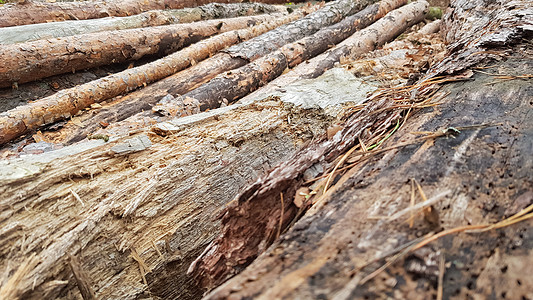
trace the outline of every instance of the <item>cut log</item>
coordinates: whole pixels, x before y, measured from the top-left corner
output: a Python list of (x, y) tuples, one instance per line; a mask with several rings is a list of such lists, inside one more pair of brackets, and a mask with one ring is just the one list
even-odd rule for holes
[(219, 74), (245, 65), (249, 62), (273, 51), (284, 45), (295, 41), (339, 21), (345, 17), (359, 11), (373, 1), (364, 0), (360, 1), (341, 0), (328, 3), (321, 9), (301, 19), (275, 29), (249, 41), (233, 46), (214, 56), (201, 62), (194, 66), (162, 80), (122, 98), (114, 105), (108, 108), (102, 109), (99, 113), (83, 122), (82, 128), (70, 126), (66, 133), (53, 134), (60, 139), (52, 138), (59, 142), (63, 142), (66, 138), (68, 142), (79, 141), (99, 127), (101, 123), (107, 124), (125, 119), (144, 110), (150, 110), (152, 106), (167, 95), (178, 96), (211, 79)]
[[(101, 140), (93, 140), (39, 155), (0, 162), (0, 254), (1, 260), (0, 291), (26, 299), (71, 299), (80, 297), (76, 282), (72, 276), (68, 255), (76, 256), (97, 299), (136, 299), (148, 296), (166, 299), (199, 299), (203, 293), (186, 274), (187, 267), (216, 234), (218, 223), (212, 220), (247, 182), (258, 176), (317, 136), (323, 134), (334, 118), (323, 109), (305, 107), (271, 98), (255, 104), (229, 107), (159, 125), (156, 132), (166, 135), (162, 137), (149, 131), (130, 137), (106, 143)], [(29, 253), (34, 253), (38, 264), (32, 264), (22, 272), (17, 271), (18, 266), (30, 259)], [(16, 284), (7, 286), (6, 282), (13, 282), (16, 277)], [(338, 105), (333, 101), (324, 107)]]
[[(39, 3), (30, 1), (16, 4), (6, 4), (0, 7), (0, 27), (4, 27), (69, 20), (79, 20), (94, 19), (113, 16), (121, 17), (133, 15), (152, 10), (173, 9), (181, 9), (187, 7), (193, 7), (215, 2), (211, 0), (165, 0), (143, 1), (135, 0), (115, 1), (94, 1), (43, 3)], [(284, 0), (257, 0), (256, 2), (272, 4), (281, 4), (288, 2)], [(216, 3), (240, 3), (242, 0), (217, 0)]]
[(156, 61), (95, 80), (82, 85), (61, 91), (56, 94), (32, 103), (11, 110), (0, 115), (0, 144), (47, 124), (73, 116), (81, 110), (88, 107), (92, 104), (106, 100), (125, 92), (168, 76), (188, 67), (192, 64), (205, 58), (230, 45), (253, 37), (273, 29), (285, 23), (295, 20), (302, 16), (299, 12), (283, 17), (263, 16), (261, 20), (270, 22), (246, 29), (231, 31), (194, 44), (187, 48)]
[(37, 40), (63, 37), (105, 31), (118, 30), (165, 25), (183, 23), (188, 23), (210, 19), (230, 18), (249, 15), (267, 13), (279, 13), (286, 12), (286, 8), (281, 6), (275, 6), (258, 3), (232, 3), (228, 4), (213, 3), (202, 6), (193, 8), (187, 8), (176, 10), (163, 10), (151, 11), (132, 16), (124, 17), (113, 17), (91, 20), (81, 20), (34, 24), (19, 26), (0, 28), (0, 44), (9, 44), (33, 41)]
[(0, 87), (7, 87), (15, 83), (24, 83), (55, 75), (93, 67), (139, 59), (146, 55), (164, 56), (200, 40), (220, 33), (247, 27), (272, 18), (266, 14), (262, 16), (252, 16), (215, 20), (200, 21), (195, 23), (160, 26), (145, 28), (103, 32), (17, 44), (7, 45), (0, 45)]
[(259, 90), (250, 94), (240, 101), (251, 101), (275, 93), (287, 85), (302, 79), (316, 78), (332, 67), (343, 59), (350, 58), (354, 58), (373, 50), (398, 36), (408, 28), (414, 24), (422, 20), (424, 16), (420, 14), (420, 9), (425, 9), (418, 2), (410, 4), (414, 10), (410, 11), (405, 8), (405, 10), (397, 10), (390, 13), (385, 17), (368, 27), (356, 33), (332, 49), (310, 60), (303, 64), (297, 66), (289, 72), (281, 76)]
[[(224, 74), (182, 96), (196, 99), (200, 104), (200, 110), (213, 109), (219, 107), (223, 101), (232, 102), (252, 92), (282, 74), (287, 68), (291, 68), (310, 58), (326, 50), (332, 45), (336, 44), (353, 34), (356, 30), (366, 27), (392, 9), (406, 3), (406, 1), (383, 1), (381, 8), (377, 5), (369, 8), (361, 13), (303, 39), (287, 45), (278, 50), (236, 70), (232, 70), (230, 74)], [(426, 1), (418, 1), (389, 13), (382, 21), (369, 28), (362, 33), (357, 35), (358, 44), (353, 46), (358, 51), (370, 51), (372, 47), (360, 47), (361, 43), (367, 45), (369, 41), (374, 41), (379, 38), (383, 43), (390, 40), (407, 28), (423, 20), (429, 5)], [(353, 42), (353, 36), (349, 40)]]
[[(445, 261), (459, 259), (459, 265), (470, 267), (457, 269), (448, 278), (444, 277), (444, 299), (453, 295), (464, 298), (478, 293), (480, 298), (512, 294), (514, 298), (526, 295), (533, 285), (532, 280), (524, 287), (516, 282), (516, 276), (501, 270), (511, 268), (514, 275), (524, 271), (523, 262), (533, 259), (533, 244), (529, 243), (520, 249), (513, 246), (517, 238), (524, 241), (533, 238), (531, 222), (504, 230), (503, 236), (486, 232), (473, 237), (449, 238), (439, 245), (439, 249), (425, 248), (404, 262), (405, 268), (397, 267), (370, 284), (363, 285), (381, 271), (373, 262), (382, 261), (410, 246), (407, 242), (441, 227), (448, 229), (463, 224), (486, 224), (501, 220), (505, 211), (513, 211), (510, 215), (529, 205), (533, 164), (530, 159), (533, 123), (529, 117), (533, 92), (526, 81), (520, 79), (532, 76), (526, 74), (533, 64), (533, 57), (525, 52), (520, 52), (493, 66), (500, 74), (478, 74), (466, 83), (450, 84), (443, 89), (438, 108), (425, 110), (408, 123), (374, 155), (387, 154), (366, 164), (354, 167), (333, 186), (294, 227), (264, 254), (243, 272), (213, 292), (207, 299), (240, 299), (250, 297), (262, 299), (303, 298), (329, 298), (333, 299), (380, 298), (392, 294), (399, 298), (430, 298), (435, 294), (432, 289), (417, 290), (417, 277), (437, 277), (434, 260), (443, 252)], [(318, 164), (341, 166), (346, 159), (361, 163), (373, 135), (399, 125), (402, 110), (410, 110), (411, 105), (399, 106), (402, 101), (411, 101), (429, 91), (431, 81), (424, 79), (417, 84), (418, 92), (410, 87), (404, 87), (403, 96), (395, 98), (402, 89), (397, 88), (376, 94), (368, 104), (349, 118), (344, 129), (331, 140), (314, 143), (246, 188), (225, 211), (222, 218), (223, 232), (189, 268), (205, 286), (220, 282), (229, 274), (238, 272), (275, 239), (276, 234), (291, 224), (299, 209), (293, 202), (294, 193), (302, 186), (305, 171)], [(530, 27), (521, 26), (527, 7), (526, 1), (509, 5), (480, 0), (472, 10), (473, 2), (458, 0), (454, 5), (461, 11), (459, 24), (469, 30), (460, 38), (466, 47), (452, 50), (486, 58), (490, 55), (502, 55), (509, 49), (524, 49), (523, 39), (531, 34)], [(408, 209), (411, 185), (407, 178), (415, 178), (422, 183), (438, 215), (410, 230), (405, 222), (394, 220)], [(491, 23), (505, 28), (508, 35), (489, 28), (482, 50), (471, 54), (469, 47), (478, 47), (479, 35), (470, 32), (479, 16), (490, 15)], [(438, 74), (439, 70), (452, 70), (456, 61), (446, 59), (427, 73)], [(436, 134), (424, 139), (413, 139), (412, 132), (429, 132)], [(512, 204), (519, 198), (528, 199), (525, 204)], [(502, 74), (507, 81), (494, 81)], [(358, 146), (363, 150), (349, 157)], [(456, 78), (465, 78), (473, 74), (462, 74)], [(509, 192), (509, 185), (520, 189)], [(479, 61), (480, 57), (471, 57), (472, 61)], [(508, 286), (519, 286), (516, 291)], [(484, 262), (489, 270), (483, 271)]]

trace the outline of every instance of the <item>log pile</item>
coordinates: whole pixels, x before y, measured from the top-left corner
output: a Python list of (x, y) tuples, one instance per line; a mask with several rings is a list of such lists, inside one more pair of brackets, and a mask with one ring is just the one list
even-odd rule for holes
[(230, 1), (194, 8), (212, 1), (130, 1), (25, 3), (0, 5), (0, 36), (5, 32), (6, 42), (0, 46), (0, 94), (24, 95), (48, 82), (72, 78), (66, 71), (89, 75), (105, 65), (112, 73), (95, 75), (70, 88), (53, 87), (54, 93), (0, 113), (0, 299), (244, 299), (318, 298), (335, 299), (372, 298), (438, 299), (498, 296), (512, 298), (530, 298), (533, 285), (524, 262), (533, 260), (533, 195), (531, 155), (531, 82), (533, 12), (527, 0), (500, 1), (478, 0), (453, 0), (442, 21), (423, 20), (430, 5), (426, 0), (338, 0), (325, 3), (272, 6), (286, 1), (271, 0), (248, 3)]

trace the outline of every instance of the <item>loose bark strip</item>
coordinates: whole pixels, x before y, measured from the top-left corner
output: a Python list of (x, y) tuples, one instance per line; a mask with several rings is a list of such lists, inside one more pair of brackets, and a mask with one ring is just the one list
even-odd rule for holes
[(248, 27), (264, 20), (266, 16), (250, 16), (235, 18), (203, 21), (195, 23), (161, 26), (145, 28), (103, 32), (46, 40), (42, 40), (25, 43), (0, 46), (0, 87), (7, 87), (16, 82), (21, 83), (27, 82), (50, 76), (87, 68), (128, 61), (135, 60), (147, 55), (163, 56), (203, 39), (220, 33)]
[(266, 13), (279, 13), (286, 12), (286, 8), (282, 7), (258, 3), (232, 3), (228, 4), (213, 3), (194, 8), (187, 8), (176, 10), (163, 10), (151, 11), (132, 16), (124, 17), (113, 17), (91, 20), (81, 20), (34, 24), (20, 26), (0, 28), (0, 44), (9, 44), (33, 41), (37, 40), (63, 37), (104, 31), (119, 30), (172, 24), (187, 23), (210, 19), (231, 18), (235, 17)]
[(179, 96), (186, 93), (197, 86), (213, 78), (223, 72), (238, 68), (287, 44), (314, 33), (322, 28), (338, 22), (348, 15), (355, 13), (375, 1), (367, 0), (352, 1), (348, 0), (339, 0), (327, 4), (321, 9), (303, 18), (277, 28), (251, 40), (231, 47), (212, 57), (186, 70), (180, 72), (124, 97), (120, 102), (92, 117), (82, 124), (84, 128), (72, 128), (76, 132), (62, 135), (63, 136), (72, 136), (71, 142), (80, 140), (97, 127), (99, 123), (110, 123), (123, 120), (143, 110), (150, 110), (151, 106), (167, 95)]
[[(337, 44), (351, 35), (357, 30), (366, 27), (383, 16), (391, 10), (406, 3), (408, 1), (384, 1), (379, 4), (374, 5), (332, 26), (321, 30), (310, 36), (285, 46), (280, 49), (236, 70), (231, 71), (231, 74), (224, 74), (182, 96), (196, 99), (200, 104), (200, 110), (213, 109), (219, 107), (223, 101), (232, 102), (246, 95), (282, 74), (285, 69), (293, 67), (310, 58), (326, 50), (332, 45)], [(396, 21), (389, 25), (406, 24), (403, 26), (396, 26), (404, 29), (413, 24), (422, 20), (429, 5), (426, 1), (419, 1), (389, 14), (384, 19)], [(388, 34), (391, 30), (391, 26), (381, 26), (383, 22), (375, 25), (380, 31), (367, 30), (366, 32), (375, 32), (374, 37), (383, 36), (386, 42), (394, 37)]]
[[(46, 23), (52, 21), (79, 20), (94, 19), (113, 16), (121, 17), (133, 15), (152, 10), (175, 9), (181, 9), (187, 7), (194, 7), (214, 2), (221, 3), (240, 3), (240, 0), (163, 0), (145, 1), (133, 0), (117, 1), (113, 0), (111, 1), (89, 1), (75, 2), (37, 3), (28, 1), (22, 4), (6, 4), (0, 7), (0, 27), (5, 27), (41, 23)], [(257, 0), (256, 2), (272, 4), (282, 4), (288, 2), (284, 0)]]
[(392, 12), (367, 28), (363, 29), (344, 41), (334, 48), (310, 60), (304, 64), (300, 64), (290, 71), (271, 82), (267, 85), (243, 98), (241, 101), (251, 101), (265, 97), (277, 90), (300, 79), (315, 78), (323, 74), (326, 70), (330, 69), (343, 58), (348, 56), (355, 57), (373, 50), (377, 47), (393, 39), (411, 26), (423, 20), (424, 16), (422, 12), (428, 9), (427, 3), (424, 1), (412, 3), (405, 7)]
[[(178, 133), (161, 137), (150, 131), (115, 141), (92, 140), (53, 152), (0, 162), (0, 253), (5, 259), (0, 260), (0, 270), (9, 270), (0, 285), (12, 281), (13, 293), (23, 299), (64, 299), (81, 298), (68, 266), (68, 253), (83, 253), (82, 268), (97, 286), (94, 291), (97, 299), (137, 299), (150, 294), (152, 298), (169, 299), (199, 299), (205, 290), (197, 287), (192, 279), (186, 275), (187, 266), (215, 236), (219, 223), (212, 220), (249, 180), (258, 176), (298, 150), (303, 144), (324, 133), (333, 118), (320, 109), (309, 109), (272, 99), (261, 102), (239, 107), (228, 107), (225, 112), (212, 117), (199, 115), (180, 121), (186, 128)], [(149, 139), (152, 145), (128, 154), (116, 154), (118, 148), (134, 144), (140, 138)], [(145, 276), (148, 285), (143, 284), (138, 264), (130, 255), (133, 247), (147, 266)], [(19, 277), (13, 271), (34, 253), (38, 265), (33, 264)], [(81, 205), (70, 190), (74, 191), (86, 205)], [(51, 289), (50, 284), (57, 284), (57, 288)], [(0, 286), (2, 292), (10, 287)]]
[(85, 84), (61, 91), (55, 94), (24, 106), (18, 107), (4, 113), (0, 114), (0, 145), (14, 138), (39, 127), (74, 115), (79, 111), (95, 103), (103, 101), (143, 85), (166, 77), (212, 55), (218, 51), (233, 44), (252, 38), (298, 18), (303, 15), (298, 12), (284, 17), (270, 16), (261, 16), (262, 20), (270, 22), (260, 24), (250, 28), (227, 32), (199, 42), (159, 60), (98, 79)]

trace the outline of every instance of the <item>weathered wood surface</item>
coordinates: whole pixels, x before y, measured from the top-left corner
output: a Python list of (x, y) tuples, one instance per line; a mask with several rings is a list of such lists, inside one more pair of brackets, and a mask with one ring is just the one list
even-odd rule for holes
[[(96, 114), (83, 119), (82, 126), (66, 126), (65, 130), (52, 135), (51, 139), (57, 142), (68, 142), (79, 141), (99, 128), (101, 123), (109, 124), (123, 120), (145, 110), (151, 110), (151, 107), (167, 95), (177, 97), (208, 81), (223, 72), (238, 68), (287, 44), (312, 34), (323, 28), (340, 21), (345, 17), (359, 11), (374, 1), (363, 0), (359, 1), (339, 0), (327, 4), (322, 8), (303, 18), (277, 28), (253, 39), (231, 47), (185, 70), (175, 74), (117, 100), (116, 104), (101, 110)], [(140, 114), (139, 119), (145, 119)]]
[[(267, 99), (254, 104), (230, 107), (161, 124), (154, 130), (106, 143), (101, 140), (95, 140), (36, 156), (31, 156), (0, 162), (0, 254), (1, 260), (0, 295), (7, 291), (23, 299), (44, 298), (69, 299), (80, 297), (68, 263), (68, 254), (77, 257), (84, 272), (93, 284), (91, 287), (98, 299), (135, 299), (149, 296), (170, 299), (198, 299), (203, 292), (186, 274), (187, 267), (216, 234), (218, 223), (212, 219), (236, 194), (248, 182), (296, 151), (309, 141), (325, 132), (333, 117), (320, 108), (307, 108), (273, 99)], [(30, 267), (21, 272), (17, 284), (9, 284), (18, 267), (25, 262)], [(30, 259), (31, 252), (35, 254), (36, 263)]]
[(275, 6), (258, 3), (231, 3), (227, 4), (215, 3), (211, 3), (200, 7), (171, 10), (161, 10), (151, 11), (132, 16), (124, 17), (111, 17), (98, 19), (65, 21), (61, 22), (44, 23), (0, 28), (0, 44), (9, 44), (33, 41), (42, 39), (46, 39), (77, 35), (103, 31), (118, 30), (193, 22), (210, 19), (229, 18), (257, 14), (286, 12), (286, 8), (279, 6)]
[(101, 102), (126, 92), (166, 77), (186, 68), (202, 60), (231, 45), (251, 38), (273, 29), (288, 22), (295, 20), (302, 16), (301, 12), (285, 16), (272, 16), (266, 15), (260, 18), (265, 23), (244, 29), (230, 31), (196, 43), (180, 51), (176, 52), (156, 61), (132, 68), (68, 89), (63, 90), (58, 93), (29, 104), (15, 108), (0, 115), (0, 143), (4, 143), (25, 133), (36, 129), (40, 127), (75, 115), (81, 110), (95, 103)]
[[(474, 54), (486, 59), (488, 55), (503, 55), (508, 48), (516, 51), (512, 58), (495, 65), (498, 75), (512, 75), (509, 81), (498, 81), (496, 76), (478, 74), (466, 83), (450, 84), (443, 89), (439, 105), (414, 116), (384, 147), (412, 142), (412, 146), (392, 150), (368, 163), (355, 166), (276, 243), (240, 274), (210, 294), (209, 299), (257, 297), (261, 299), (284, 298), (317, 298), (350, 299), (355, 297), (378, 298), (393, 295), (398, 298), (430, 299), (436, 292), (431, 288), (420, 288), (420, 284), (428, 286), (437, 276), (434, 263), (412, 256), (405, 261), (406, 267), (415, 277), (408, 277), (402, 267), (366, 285), (361, 280), (378, 268), (368, 263), (391, 256), (386, 253), (433, 230), (449, 229), (464, 224), (483, 224), (500, 220), (506, 215), (513, 214), (530, 203), (532, 168), (530, 157), (533, 124), (528, 116), (531, 111), (533, 92), (526, 76), (533, 63), (530, 46), (519, 42), (530, 35), (529, 29), (512, 31), (513, 26), (520, 24), (525, 6), (481, 3), (478, 7), (490, 13), (492, 22), (501, 25), (497, 17), (508, 18), (508, 11), (515, 16), (507, 19), (506, 28), (518, 35), (510, 41), (492, 30), (482, 50)], [(245, 189), (226, 210), (222, 218), (223, 232), (190, 267), (189, 271), (197, 276), (203, 286), (211, 286), (242, 270), (275, 239), (275, 231), (290, 225), (298, 209), (293, 200), (296, 190), (303, 186), (305, 170), (322, 163), (324, 169), (337, 162), (337, 158), (358, 143), (368, 144), (368, 135), (393, 125), (403, 109), (393, 109), (397, 105), (382, 98), (374, 101), (348, 119), (345, 129), (331, 141), (320, 141), (303, 150)], [(503, 230), (503, 237), (495, 233), (481, 234), (487, 243), (475, 242), (479, 237), (444, 238), (437, 251), (428, 247), (420, 250), (437, 257), (443, 252), (447, 260), (457, 264), (448, 277), (444, 276), (444, 288), (446, 297), (457, 296), (460, 300), (476, 293), (480, 297), (513, 295), (512, 298), (528, 297), (533, 283), (528, 279), (516, 279), (516, 275), (524, 271), (523, 262), (533, 259), (532, 228), (530, 222)], [(410, 189), (409, 177), (417, 179), (433, 200), (438, 215), (437, 223), (420, 221), (412, 230), (403, 220), (385, 219), (409, 206)], [(466, 129), (457, 136), (416, 143), (412, 132), (437, 132), (452, 127), (486, 124), (492, 124)], [(458, 61), (448, 60), (430, 70), (429, 74), (438, 74), (438, 70), (451, 70)], [(465, 32), (466, 45), (480, 47), (474, 42), (479, 38)], [(475, 11), (463, 10), (465, 19), (475, 24)], [(427, 281), (418, 281), (416, 276), (429, 277)], [(456, 6), (471, 4), (461, 1), (455, 1)], [(501, 269), (514, 268), (510, 275)], [(512, 246), (518, 240), (523, 249)], [(467, 47), (453, 51), (470, 51)], [(484, 262), (488, 271), (482, 272)], [(474, 253), (466, 258), (465, 252)]]
[[(210, 294), (206, 299), (242, 299), (248, 297), (259, 299), (384, 299), (391, 297), (402, 299), (430, 299), (436, 296), (437, 269), (435, 259), (442, 253), (446, 262), (443, 285), (443, 299), (464, 299), (468, 298), (493, 299), (526, 299), (531, 297), (533, 282), (527, 275), (528, 262), (533, 261), (533, 221), (528, 221), (490, 232), (452, 235), (423, 248), (421, 252), (401, 260), (366, 284), (361, 284), (360, 280), (385, 263), (388, 252), (429, 232), (453, 228), (461, 225), (494, 223), (532, 203), (533, 177), (531, 155), (533, 135), (532, 108), (533, 91), (527, 79), (494, 83), (494, 76), (476, 74), (470, 82), (451, 84), (442, 90), (451, 94), (442, 100), (442, 105), (416, 115), (384, 147), (414, 140), (412, 132), (442, 130), (452, 126), (466, 126), (484, 123), (503, 123), (503, 125), (462, 131), (459, 135), (421, 143), (388, 152), (365, 164), (352, 168), (317, 206), (310, 211), (262, 255), (241, 273)], [(440, 219), (436, 227), (420, 218), (416, 219), (414, 228), (409, 228), (406, 218), (390, 221), (379, 217), (390, 216), (409, 206), (411, 187), (410, 178), (416, 178), (429, 198), (448, 191), (434, 206)], [(520, 74), (533, 68), (531, 53), (528, 58), (517, 57), (495, 65), (502, 74)], [(249, 219), (249, 226), (260, 226), (255, 220)], [(285, 198), (285, 211), (291, 207)], [(272, 202), (268, 202), (261, 207), (268, 207)], [(375, 260), (379, 261), (363, 268)], [(214, 251), (228, 251), (220, 248)], [(278, 217), (280, 207), (277, 203)]]
[(67, 37), (7, 45), (0, 45), (0, 87), (8, 87), (15, 83), (24, 83), (55, 75), (93, 67), (134, 60), (150, 55), (161, 57), (169, 54), (198, 41), (223, 32), (245, 28), (271, 18), (267, 15), (201, 21), (193, 23), (158, 26), (143, 28), (100, 32)]
[[(0, 7), (0, 27), (5, 27), (49, 22), (54, 21), (95, 19), (112, 16), (129, 16), (152, 10), (173, 9), (181, 9), (187, 7), (193, 7), (215, 2), (211, 0), (160, 0), (148, 1), (130, 0), (120, 1), (112, 0), (110, 1), (94, 1), (43, 3), (29, 1), (13, 4), (6, 4)], [(284, 0), (257, 0), (256, 2), (274, 4), (281, 4), (288, 2)], [(238, 3), (243, 1), (237, 0), (217, 0), (216, 3)]]

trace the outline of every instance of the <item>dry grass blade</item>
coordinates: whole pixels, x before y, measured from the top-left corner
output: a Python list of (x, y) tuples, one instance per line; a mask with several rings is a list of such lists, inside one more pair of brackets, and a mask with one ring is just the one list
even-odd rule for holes
[(442, 253), (439, 259), (439, 270), (438, 283), (437, 296), (437, 300), (442, 300), (443, 298), (443, 283), (445, 268), (445, 258), (444, 253)]
[(412, 228), (414, 225), (414, 220), (415, 216), (414, 211), (412, 208), (415, 204), (415, 194), (414, 183), (415, 179), (413, 178), (411, 178), (411, 193), (410, 204), (411, 210), (409, 224), (409, 228)]

